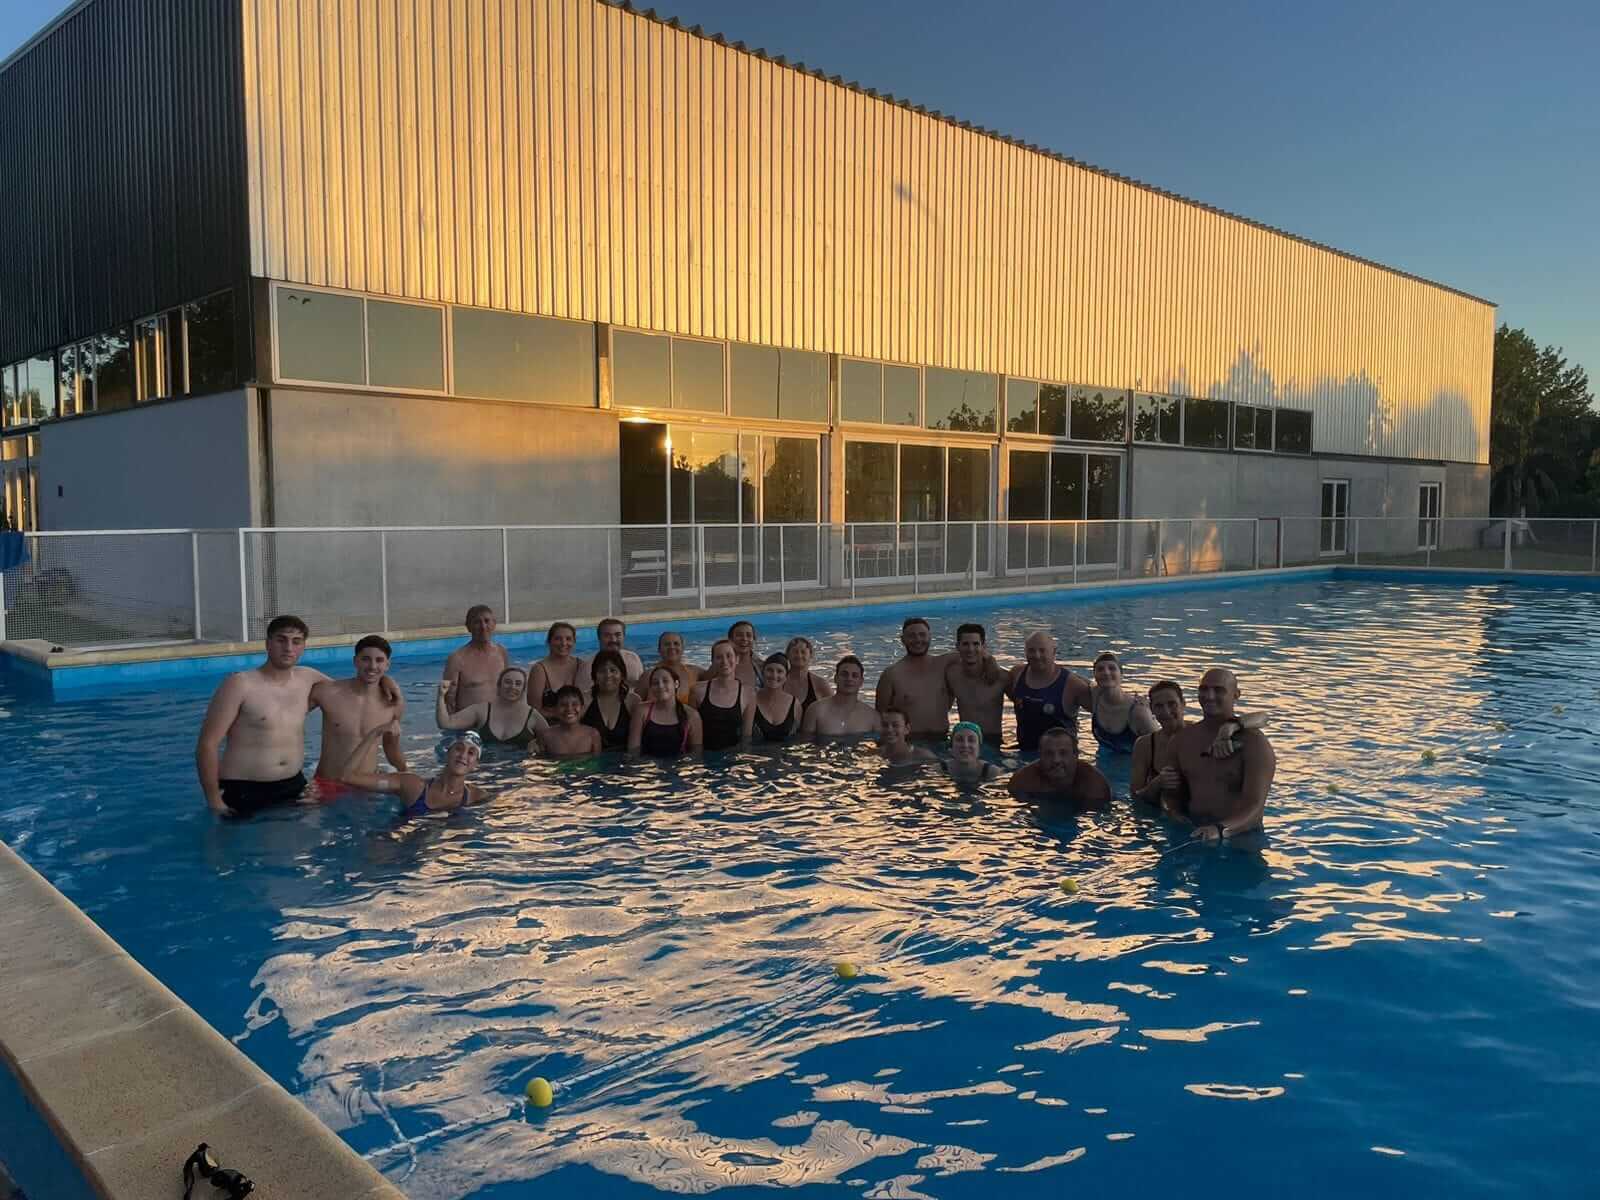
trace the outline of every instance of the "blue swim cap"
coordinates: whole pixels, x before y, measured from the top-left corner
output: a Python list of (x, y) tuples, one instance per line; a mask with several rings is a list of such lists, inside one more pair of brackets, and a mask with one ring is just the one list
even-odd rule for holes
[(983, 732), (979, 725), (970, 721), (960, 721), (951, 729), (951, 738), (953, 738), (957, 732), (968, 731), (975, 735), (981, 742), (983, 739)]

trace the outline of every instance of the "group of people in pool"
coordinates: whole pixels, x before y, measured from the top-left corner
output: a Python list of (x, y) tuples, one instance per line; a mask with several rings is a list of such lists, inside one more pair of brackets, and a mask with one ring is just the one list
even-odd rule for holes
[[(266, 664), (228, 677), (213, 697), (196, 747), (197, 771), (209, 806), (221, 815), (247, 815), (269, 805), (298, 801), (308, 791), (301, 763), (305, 717), (313, 707), (323, 711), (323, 740), (310, 794), (325, 799), (350, 788), (399, 796), (412, 816), (446, 810), (484, 798), (469, 778), (485, 746), (504, 746), (569, 759), (614, 750), (662, 758), (814, 738), (876, 738), (880, 758), (895, 767), (934, 762), (960, 783), (998, 780), (1002, 769), (980, 756), (984, 744), (1000, 747), (1005, 703), (1014, 707), (1018, 751), (1038, 757), (1009, 775), (1008, 788), (1014, 795), (1093, 809), (1109, 805), (1112, 791), (1104, 775), (1078, 752), (1078, 713), (1085, 709), (1100, 752), (1131, 755), (1131, 794), (1213, 840), (1258, 828), (1276, 763), (1259, 714), (1238, 714), (1238, 679), (1223, 666), (1206, 670), (1197, 690), (1203, 720), (1190, 724), (1181, 685), (1164, 679), (1141, 695), (1125, 686), (1117, 657), (1107, 651), (1093, 660), (1093, 683), (1058, 662), (1055, 637), (1043, 629), (1027, 636), (1024, 662), (1006, 669), (991, 656), (982, 624), (960, 624), (954, 650), (935, 655), (928, 621), (912, 616), (901, 627), (904, 655), (880, 674), (872, 706), (859, 699), (866, 678), (861, 660), (849, 653), (835, 663), (831, 680), (813, 668), (814, 646), (805, 636), (790, 639), (782, 653), (760, 656), (754, 624), (742, 619), (711, 647), (709, 666), (690, 665), (681, 633), (662, 632), (650, 666), (625, 646), (626, 624), (610, 617), (596, 628), (600, 650), (587, 660), (576, 655), (577, 630), (565, 621), (550, 626), (546, 656), (523, 668), (494, 637), (497, 619), (488, 605), (476, 605), (465, 616), (470, 640), (449, 656), (435, 695), (435, 722), (455, 735), (440, 772), (428, 780), (410, 771), (398, 738), (406, 701), (387, 673), (392, 647), (376, 634), (355, 643), (353, 677), (336, 681), (298, 663), (310, 631), (297, 616), (276, 617), (267, 627)], [(379, 771), (380, 751), (394, 770)]]

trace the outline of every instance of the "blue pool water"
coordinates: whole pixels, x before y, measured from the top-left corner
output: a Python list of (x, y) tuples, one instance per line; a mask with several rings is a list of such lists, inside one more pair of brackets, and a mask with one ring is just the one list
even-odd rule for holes
[[(1260, 846), (1179, 850), (1183, 832), (1120, 801), (1111, 813), (1069, 820), (925, 775), (889, 779), (854, 749), (811, 747), (678, 765), (617, 762), (588, 774), (536, 761), (491, 761), (498, 802), (444, 819), (400, 823), (394, 802), (356, 799), (225, 825), (205, 813), (192, 773), (192, 742), (209, 686), (52, 704), (0, 689), (0, 834), (200, 1012), (413, 1197), (633, 1196), (781, 1187), (864, 1197), (1122, 1195), (1180, 1185), (1186, 1194), (1526, 1196), (1588, 1193), (1600, 1089), (1600, 942), (1594, 937), (1600, 782), (1600, 593), (1541, 588), (1323, 581), (983, 611), (1000, 657), (1018, 656), (1026, 630), (1052, 626), (1075, 663), (1117, 648), (1132, 681), (1192, 680), (1214, 659), (1238, 664), (1247, 708), (1268, 710), (1280, 768)], [(902, 611), (841, 628), (816, 615), (821, 662), (853, 648), (875, 673), (891, 659)], [(429, 700), (438, 662), (401, 662), (413, 762), (435, 755)], [(534, 1074), (562, 1084), (553, 1108), (529, 1117), (519, 1095)], [(975, 612), (929, 606), (938, 647)], [(861, 964), (853, 983), (832, 977), (839, 959)], [(1126, 763), (1101, 761), (1125, 794)]]

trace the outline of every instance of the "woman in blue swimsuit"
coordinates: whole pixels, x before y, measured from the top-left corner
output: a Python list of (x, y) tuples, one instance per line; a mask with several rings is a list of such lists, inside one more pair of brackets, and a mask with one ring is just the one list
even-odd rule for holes
[(340, 774), (340, 782), (365, 791), (398, 796), (404, 804), (403, 816), (418, 817), (437, 812), (447, 812), (466, 805), (480, 803), (488, 798), (487, 792), (467, 779), (481, 758), (481, 739), (475, 731), (469, 730), (460, 733), (450, 747), (443, 770), (429, 780), (410, 772), (372, 773), (360, 769), (379, 739), (389, 732), (399, 733), (398, 720), (369, 731)]

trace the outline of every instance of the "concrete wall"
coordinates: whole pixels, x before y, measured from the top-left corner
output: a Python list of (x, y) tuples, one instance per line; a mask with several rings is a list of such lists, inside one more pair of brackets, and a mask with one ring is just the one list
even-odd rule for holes
[[(40, 513), (42, 530), (109, 530), (202, 527), (223, 529), (252, 524), (253, 475), (256, 471), (254, 406), (250, 394), (237, 390), (45, 425), (40, 429)], [(54, 640), (95, 641), (195, 636), (195, 556), (199, 557), (201, 630), (204, 636), (234, 635), (240, 626), (236, 537), (223, 535), (40, 539), (36, 548), (37, 571), (59, 571), (39, 594), (56, 624), (39, 630)]]
[[(326, 393), (279, 388), (266, 401), (270, 434), (270, 514), (277, 526), (466, 525), (614, 525), (621, 515), (617, 416), (609, 412), (394, 395)], [(359, 632), (383, 625), (382, 574), (387, 566), (390, 628), (460, 624), (466, 604), (482, 601), (504, 609), (505, 564), (510, 565), (510, 618), (549, 612), (556, 597), (593, 596), (588, 612), (607, 609), (607, 542), (593, 531), (510, 532), (503, 547), (498, 530), (463, 532), (274, 534), (256, 538), (250, 552), (257, 616), (288, 608), (309, 620), (316, 633)]]

